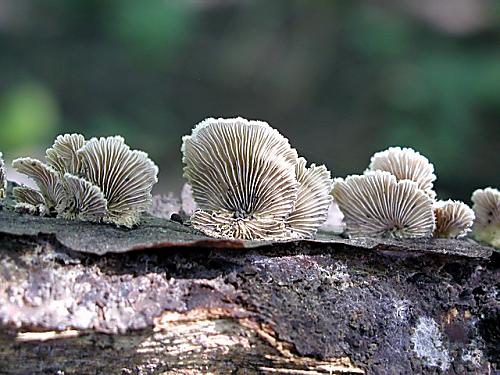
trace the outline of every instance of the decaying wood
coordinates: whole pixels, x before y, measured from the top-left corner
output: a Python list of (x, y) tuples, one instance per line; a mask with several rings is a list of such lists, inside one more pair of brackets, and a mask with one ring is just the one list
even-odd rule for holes
[(108, 226), (21, 215), (5, 210), (0, 212), (0, 374), (111, 374), (278, 373), (282, 374), (379, 373), (415, 373), (486, 374), (498, 368), (499, 356), (498, 253), (469, 241), (441, 240), (404, 241), (367, 239), (351, 240), (320, 234), (316, 240), (273, 244), (212, 240), (176, 222), (148, 217), (138, 229), (126, 230)]

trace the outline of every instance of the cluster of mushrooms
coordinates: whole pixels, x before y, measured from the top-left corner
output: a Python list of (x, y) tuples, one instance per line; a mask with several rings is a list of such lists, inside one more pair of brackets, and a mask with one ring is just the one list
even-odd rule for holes
[[(433, 187), (436, 178), (433, 165), (424, 156), (409, 148), (392, 147), (373, 156), (367, 170), (362, 174), (333, 180), (326, 166), (309, 165), (297, 152), (283, 135), (264, 122), (247, 120), (242, 118), (226, 119), (209, 118), (196, 125), (190, 135), (183, 137), (182, 146), (184, 173), (198, 208), (189, 219), (193, 227), (212, 237), (227, 239), (260, 240), (282, 240), (311, 238), (327, 219), (330, 206), (335, 202), (343, 213), (348, 237), (361, 237), (427, 238), (432, 237), (461, 238), (473, 228), (475, 238), (500, 248), (500, 192), (493, 188), (478, 189), (472, 194), (473, 209), (462, 202), (437, 200)], [(111, 223), (119, 226), (132, 227), (140, 222), (141, 215), (152, 203), (151, 189), (157, 181), (158, 168), (144, 152), (130, 149), (119, 136), (87, 140), (80, 134), (67, 134), (58, 137), (46, 153), (46, 163), (30, 158), (15, 159), (12, 166), (35, 181), (38, 190), (23, 186), (14, 188), (13, 193), (18, 211), (85, 221)], [(6, 182), (3, 162), (0, 153), (0, 201), (6, 196)]]

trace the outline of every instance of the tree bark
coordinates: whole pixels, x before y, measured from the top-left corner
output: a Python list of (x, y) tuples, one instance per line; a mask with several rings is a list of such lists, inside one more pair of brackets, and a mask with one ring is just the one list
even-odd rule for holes
[(4, 210), (0, 215), (0, 374), (196, 374), (200, 373), (229, 374), (277, 373), (282, 374), (396, 374), (411, 373), (488, 374), (498, 369), (499, 355), (498, 252), (466, 240), (440, 240), (406, 241), (365, 239), (352, 240), (320, 234), (317, 240), (270, 244), (212, 240), (186, 227), (163, 219), (145, 218), (143, 226), (130, 231), (109, 226), (19, 215)]

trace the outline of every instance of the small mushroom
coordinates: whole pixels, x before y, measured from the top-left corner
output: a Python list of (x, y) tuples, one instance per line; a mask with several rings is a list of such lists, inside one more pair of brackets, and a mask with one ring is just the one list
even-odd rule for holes
[(17, 171), (26, 175), (35, 181), (44, 199), (45, 204), (48, 210), (58, 210), (61, 205), (64, 205), (65, 197), (65, 191), (63, 186), (60, 181), (58, 173), (51, 167), (38, 160), (27, 157), (28, 158), (19, 158), (13, 161), (12, 165)]
[(14, 187), (13, 191), (13, 195), (17, 203), (22, 203), (29, 204), (35, 206), (41, 205), (39, 204), (45, 205), (45, 200), (42, 194), (38, 191), (29, 187), (25, 186), (17, 186), (19, 187)]
[(107, 201), (107, 212), (102, 221), (128, 227), (131, 227), (139, 222), (140, 214), (151, 206), (152, 200), (151, 189), (157, 181), (158, 168), (144, 152), (130, 149), (121, 136), (93, 138), (77, 151), (77, 156), (80, 157), (83, 165), (82, 172), (88, 181), (100, 188)]
[(352, 237), (369, 236), (404, 238), (431, 237), (435, 226), (433, 210), (433, 200), (422, 190), (418, 186), (416, 182), (408, 180), (397, 181), (396, 177), (388, 172), (378, 170), (366, 172), (362, 175), (355, 175), (349, 176), (345, 179), (335, 179), (332, 193), (335, 200), (338, 204), (345, 217), (347, 233)]
[(435, 237), (452, 238), (460, 238), (466, 236), (472, 226), (475, 216), (473, 210), (463, 202), (448, 200), (446, 201), (439, 201), (434, 204), (434, 210), (436, 225), (433, 236)]
[(416, 182), (419, 188), (425, 191), (431, 198), (435, 198), (436, 194), (433, 190), (433, 183), (436, 179), (433, 166), (428, 159), (416, 151), (410, 148), (391, 147), (386, 150), (376, 153), (372, 156), (368, 171), (372, 171), (379, 170), (389, 172), (395, 176), (398, 181), (403, 180), (410, 180)]
[(184, 167), (184, 176), (192, 188), (194, 198), (199, 208), (190, 219), (194, 227), (213, 237), (225, 238), (270, 240), (284, 238), (287, 234), (284, 223), (293, 209), (300, 185), (295, 178), (295, 167), (298, 159), (297, 152), (290, 145), (287, 139), (265, 122), (247, 120), (242, 118), (226, 119), (209, 118), (196, 125), (191, 135), (183, 137), (182, 147)]
[(300, 185), (296, 201), (293, 209), (286, 221), (286, 225), (290, 232), (290, 236), (294, 238), (309, 238), (313, 236), (321, 225), (326, 221), (330, 205), (332, 201), (332, 197), (330, 193), (332, 189), (333, 181), (330, 173), (325, 166), (317, 166), (313, 163), (308, 169), (306, 166), (306, 160), (302, 157), (298, 159), (296, 167), (296, 178)]
[(2, 156), (3, 156), (1, 152), (0, 153), (0, 201), (1, 201), (6, 197), (7, 189), (7, 184), (6, 173), (4, 163)]
[(97, 186), (92, 184), (84, 179), (68, 173), (64, 173), (64, 182), (68, 195), (65, 209), (62, 213), (61, 216), (66, 219), (76, 219), (86, 221), (98, 222), (103, 219), (107, 212), (107, 202), (101, 190)]
[(473, 234), (476, 239), (490, 244), (500, 249), (500, 190), (489, 187), (488, 188), (475, 190), (472, 195), (473, 209), (476, 218), (473, 227)]
[(57, 137), (52, 147), (46, 150), (46, 158), (48, 165), (55, 169), (58, 172), (62, 174), (69, 173), (76, 175), (80, 175), (82, 168), (81, 158), (78, 156), (77, 151), (85, 145), (85, 138), (80, 134), (64, 134)]

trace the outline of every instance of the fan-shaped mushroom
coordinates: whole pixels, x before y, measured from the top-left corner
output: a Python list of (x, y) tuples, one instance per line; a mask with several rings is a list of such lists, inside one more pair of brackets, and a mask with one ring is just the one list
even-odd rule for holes
[(64, 188), (59, 179), (58, 173), (51, 167), (34, 158), (19, 158), (13, 161), (12, 165), (17, 171), (26, 175), (35, 181), (43, 197), (48, 210), (59, 209), (61, 205), (64, 205), (65, 197), (65, 193)]
[(280, 239), (286, 236), (285, 222), (294, 206), (300, 186), (295, 177), (295, 169), (297, 162), (297, 153), (290, 145), (287, 139), (265, 122), (246, 120), (242, 118), (228, 119), (216, 119), (210, 118), (197, 125), (193, 130), (191, 135), (183, 137), (182, 147), (184, 167), (184, 176), (192, 187), (194, 198), (200, 209), (190, 218), (193, 226), (211, 236), (225, 238), (256, 239)]
[(489, 187), (484, 189), (479, 189), (474, 192), (471, 199), (473, 203), (473, 208), (476, 218), (473, 227), (473, 232), (474, 236), (477, 240), (486, 242), (496, 247), (500, 247), (500, 191), (494, 188)]
[(81, 158), (78, 156), (77, 151), (84, 146), (85, 142), (83, 135), (79, 134), (64, 134), (57, 137), (52, 147), (46, 150), (46, 159), (48, 164), (58, 172), (62, 174), (69, 173), (76, 175), (81, 174), (82, 166)]
[(419, 188), (416, 182), (408, 180), (397, 181), (396, 177), (390, 173), (378, 170), (367, 172), (363, 175), (355, 175), (349, 176), (345, 179), (335, 179), (332, 195), (345, 216), (348, 234), (352, 236), (384, 236), (400, 238), (431, 237), (434, 229), (433, 200)]
[(300, 157), (296, 166), (296, 178), (300, 185), (294, 207), (286, 221), (286, 225), (290, 232), (290, 236), (294, 238), (309, 238), (313, 236), (321, 225), (326, 221), (330, 205), (332, 201), (332, 197), (330, 193), (332, 189), (333, 181), (330, 173), (325, 166), (317, 166), (313, 163), (308, 169), (306, 166), (306, 160)]
[(410, 180), (416, 182), (419, 188), (425, 191), (431, 198), (435, 198), (436, 194), (433, 190), (433, 183), (436, 179), (433, 166), (428, 159), (416, 151), (410, 148), (391, 147), (386, 150), (375, 153), (372, 157), (368, 170), (371, 171), (379, 170), (388, 172), (394, 175), (398, 181), (403, 180)]
[(77, 151), (77, 156), (80, 157), (83, 165), (82, 172), (88, 181), (100, 188), (107, 202), (107, 212), (102, 221), (130, 227), (138, 223), (141, 213), (150, 207), (152, 200), (151, 189), (157, 181), (158, 168), (144, 152), (130, 149), (124, 142), (123, 138), (119, 136), (109, 137), (93, 138)]
[(436, 227), (434, 231), (434, 237), (455, 238), (460, 238), (466, 236), (468, 232), (469, 232), (474, 220), (474, 213), (472, 209), (463, 202), (448, 200), (446, 201), (439, 201), (434, 204), (434, 211), (436, 223)]
[(84, 221), (90, 221), (97, 222), (103, 219), (107, 212), (107, 202), (101, 190), (97, 186), (92, 184), (84, 179), (73, 175), (69, 173), (64, 173), (64, 181), (68, 196), (65, 209), (62, 213), (62, 217), (69, 219), (78, 219)]

